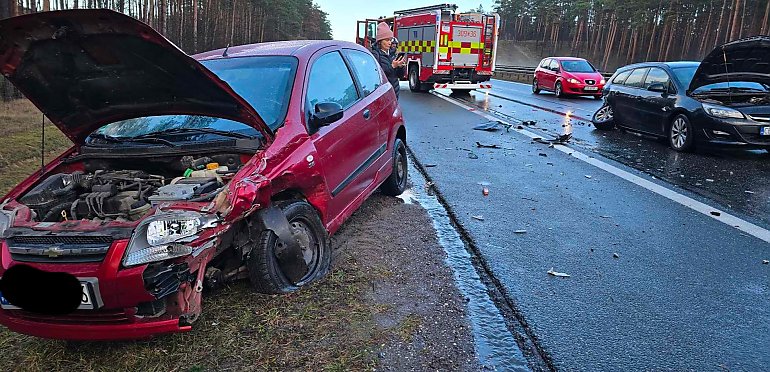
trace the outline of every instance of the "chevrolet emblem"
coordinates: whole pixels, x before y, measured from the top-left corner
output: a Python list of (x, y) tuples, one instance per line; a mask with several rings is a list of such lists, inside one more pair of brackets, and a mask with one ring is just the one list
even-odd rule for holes
[(63, 252), (62, 248), (56, 247), (52, 247), (43, 251), (44, 255), (46, 255), (50, 258), (56, 258), (60, 256)]

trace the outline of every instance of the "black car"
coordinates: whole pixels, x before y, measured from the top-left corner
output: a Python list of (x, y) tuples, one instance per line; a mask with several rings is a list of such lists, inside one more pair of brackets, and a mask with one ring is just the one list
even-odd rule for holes
[(602, 91), (606, 103), (594, 114), (593, 123), (597, 129), (608, 130), (618, 126), (640, 132), (668, 138), (670, 146), (677, 151), (688, 151), (700, 144), (731, 145), (770, 149), (770, 36), (757, 36), (727, 43), (715, 49), (701, 62), (655, 62), (635, 64), (619, 68)]

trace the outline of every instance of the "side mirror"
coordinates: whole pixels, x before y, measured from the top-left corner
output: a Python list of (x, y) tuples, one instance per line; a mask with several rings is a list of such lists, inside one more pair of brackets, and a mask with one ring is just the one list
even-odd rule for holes
[(311, 123), (317, 128), (326, 126), (339, 120), (344, 116), (344, 112), (342, 106), (335, 102), (323, 102), (315, 105), (314, 113), (311, 116)]
[(647, 89), (649, 91), (661, 93), (666, 93), (668, 89), (667, 89), (666, 85), (665, 85), (661, 83), (655, 83), (650, 85)]

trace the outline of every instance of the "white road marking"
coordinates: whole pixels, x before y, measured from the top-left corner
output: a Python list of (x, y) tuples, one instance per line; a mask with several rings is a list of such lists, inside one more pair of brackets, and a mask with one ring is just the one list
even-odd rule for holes
[[(686, 207), (739, 230), (766, 242), (770, 243), (770, 231), (719, 209), (706, 204), (633, 174), (564, 145), (556, 144), (554, 148), (564, 153), (637, 185)], [(434, 95), (444, 100), (473, 112), (489, 120), (500, 122), (511, 127), (515, 131), (533, 139), (543, 137), (525, 129), (519, 129), (507, 122), (477, 109), (451, 99), (438, 93), (430, 92)]]

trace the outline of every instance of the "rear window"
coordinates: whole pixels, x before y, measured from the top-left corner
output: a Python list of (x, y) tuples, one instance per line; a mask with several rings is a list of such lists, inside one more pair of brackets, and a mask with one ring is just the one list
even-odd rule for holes
[(580, 73), (585, 72), (596, 72), (595, 68), (589, 63), (587, 61), (581, 60), (570, 61), (563, 60), (561, 63), (563, 70), (569, 72), (576, 72)]
[(550, 60), (549, 68), (552, 70), (556, 70), (559, 66), (558, 61), (556, 60)]
[(612, 83), (615, 84), (624, 84), (624, 83), (627, 78), (631, 73), (634, 70), (629, 70), (620, 73), (613, 78)]
[(645, 79), (644, 87), (645, 89), (649, 88), (653, 84), (662, 84), (667, 87), (669, 86), (669, 77), (667, 73), (663, 69), (657, 68), (651, 68)]
[(643, 83), (643, 79), (645, 75), (649, 68), (640, 68), (634, 70), (625, 81), (624, 85), (633, 87), (637, 87), (641, 88)]

